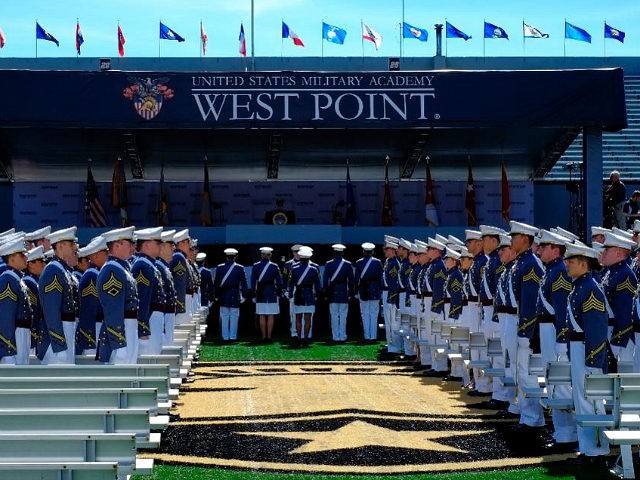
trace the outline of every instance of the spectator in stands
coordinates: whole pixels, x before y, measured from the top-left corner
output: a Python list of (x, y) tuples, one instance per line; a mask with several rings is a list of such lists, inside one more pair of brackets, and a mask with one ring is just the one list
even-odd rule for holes
[(604, 225), (607, 227), (616, 226), (619, 228), (625, 228), (626, 224), (625, 215), (623, 214), (623, 210), (626, 199), (626, 188), (624, 184), (620, 179), (620, 175), (617, 170), (613, 170), (610, 175), (610, 185), (605, 189), (604, 196), (604, 201), (606, 209), (606, 212), (610, 218), (611, 225)]
[(623, 205), (623, 214), (626, 220), (626, 229), (632, 229), (635, 219), (640, 219), (640, 190), (635, 190), (632, 194), (628, 201)]

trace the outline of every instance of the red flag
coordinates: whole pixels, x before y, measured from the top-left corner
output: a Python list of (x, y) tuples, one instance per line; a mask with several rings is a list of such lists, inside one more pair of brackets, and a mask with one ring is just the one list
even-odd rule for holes
[(505, 221), (510, 222), (510, 197), (509, 186), (505, 166), (503, 161), (502, 164), (501, 188), (502, 194), (502, 216)]
[(2, 48), (4, 47), (6, 42), (6, 38), (1, 28), (0, 30), (0, 48)]
[(125, 54), (124, 48), (124, 44), (126, 43), (123, 33), (119, 25), (118, 26), (117, 32), (118, 34), (118, 50), (119, 56), (123, 57)]
[(385, 175), (385, 179), (384, 194), (382, 210), (382, 218), (381, 222), (383, 226), (392, 226), (393, 224), (392, 202), (391, 193), (391, 189), (389, 181), (388, 170), (390, 157), (386, 156)]
[(425, 219), (428, 225), (436, 227), (439, 225), (439, 220), (437, 211), (435, 205), (435, 198), (430, 168), (429, 159), (427, 156), (426, 161), (426, 181), (425, 204)]
[(239, 53), (244, 57), (246, 57), (246, 42), (243, 25), (241, 22), (241, 26), (239, 38)]
[(468, 179), (466, 188), (465, 203), (465, 209), (467, 213), (467, 222), (468, 226), (473, 226), (477, 224), (476, 209), (476, 200), (474, 184), (471, 163), (469, 159), (468, 168)]
[(81, 53), (81, 46), (84, 42), (83, 36), (80, 27), (79, 21), (77, 21), (76, 34), (76, 49), (79, 56)]
[(203, 56), (206, 56), (206, 50), (208, 39), (208, 37), (204, 29), (202, 22), (200, 22), (200, 30), (201, 38), (202, 50)]

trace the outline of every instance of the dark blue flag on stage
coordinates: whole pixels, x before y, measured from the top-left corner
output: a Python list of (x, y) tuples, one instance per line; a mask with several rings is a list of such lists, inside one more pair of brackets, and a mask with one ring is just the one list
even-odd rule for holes
[(403, 22), (403, 30), (402, 34), (403, 38), (414, 38), (424, 42), (428, 41), (428, 31), (422, 28), (416, 27), (405, 22)]
[(498, 26), (485, 21), (484, 24), (484, 38), (499, 38), (497, 39), (503, 38), (508, 40), (509, 38), (505, 30)]
[(570, 23), (565, 21), (565, 39), (572, 39), (589, 43), (591, 43), (591, 35), (585, 30)]
[(184, 42), (186, 40), (176, 32), (161, 22), (160, 23), (160, 36), (159, 34), (160, 39), (173, 40), (180, 42)]
[(354, 188), (350, 177), (349, 164), (347, 161), (346, 191), (346, 207), (344, 225), (347, 226), (355, 226), (357, 223), (357, 219), (356, 204), (354, 192)]
[(465, 41), (471, 38), (471, 36), (463, 32), (451, 24), (447, 21), (446, 24), (446, 38), (461, 38), (465, 40)]
[(625, 36), (625, 32), (622, 31), (614, 28), (605, 23), (604, 32), (604, 38), (609, 38), (617, 40), (621, 42), (622, 43), (624, 43)]
[(55, 43), (59, 48), (59, 42), (54, 36), (47, 32), (40, 26), (38, 22), (36, 22), (36, 39), (42, 39)]

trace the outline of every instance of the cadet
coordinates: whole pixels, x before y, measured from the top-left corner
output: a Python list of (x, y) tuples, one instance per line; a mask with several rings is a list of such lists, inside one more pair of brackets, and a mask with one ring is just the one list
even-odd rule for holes
[(609, 334), (611, 348), (615, 356), (621, 361), (633, 361), (634, 344), (629, 342), (634, 339), (633, 323), (631, 315), (634, 296), (638, 285), (636, 277), (628, 263), (629, 256), (636, 243), (631, 240), (607, 231), (605, 237), (601, 263), (608, 269), (602, 280), (602, 287), (606, 296), (610, 323)]
[(138, 301), (138, 313), (139, 355), (160, 355), (162, 350), (162, 344), (164, 332), (164, 317), (166, 297), (160, 272), (156, 265), (156, 261), (160, 254), (160, 250), (162, 227), (157, 227), (135, 231), (138, 255), (131, 269), (131, 274), (136, 281)]
[(27, 268), (23, 280), (27, 286), (32, 312), (31, 345), (31, 351), (39, 357), (43, 356), (38, 353), (42, 350), (41, 331), (43, 327), (42, 312), (39, 298), (38, 287), (38, 282), (41, 274), (45, 266), (43, 246), (39, 246), (27, 251)]
[(43, 338), (43, 364), (75, 364), (75, 343), (76, 321), (78, 313), (77, 284), (72, 273), (72, 268), (77, 264), (77, 249), (76, 226), (50, 233), (47, 238), (53, 247), (54, 256), (44, 269), (39, 281), (39, 296), (43, 312), (44, 321)]
[(138, 350), (138, 301), (136, 289), (136, 282), (131, 274), (129, 261), (134, 243), (134, 226), (104, 232), (102, 235), (109, 249), (109, 258), (98, 274), (96, 287), (104, 313), (104, 319), (100, 334), (98, 346), (98, 359), (102, 362), (107, 362), (113, 364), (137, 364)]
[[(163, 345), (172, 345), (173, 343), (177, 303), (176, 300), (176, 291), (173, 276), (168, 265), (172, 262), (175, 248), (173, 241), (175, 230), (169, 230), (161, 233), (160, 257), (156, 261), (156, 265), (161, 273), (165, 295), (164, 330), (163, 341)], [(213, 293), (211, 293), (210, 301), (213, 301)]]
[[(398, 347), (400, 353), (410, 354), (406, 350), (405, 336), (400, 333), (401, 328), (409, 328), (409, 294), (407, 290), (409, 286), (409, 279), (411, 271), (411, 265), (408, 257), (412, 247), (412, 243), (404, 238), (400, 238), (398, 243), (397, 254), (398, 261), (400, 262), (400, 268), (398, 278), (399, 289), (398, 296), (398, 306), (395, 315), (391, 318), (392, 344)], [(404, 317), (404, 327), (402, 320)]]
[(0, 276), (0, 357), (0, 363), (23, 365), (29, 364), (29, 355), (31, 347), (31, 331), (33, 315), (29, 298), (29, 291), (22, 278), (22, 271), (26, 268), (27, 262), (26, 252), (23, 236), (1, 245), (0, 254), (8, 268)]
[(223, 341), (233, 341), (237, 340), (240, 304), (244, 302), (246, 297), (248, 288), (244, 267), (234, 261), (239, 253), (235, 248), (228, 248), (223, 251), (226, 258), (225, 262), (217, 266), (214, 277), (214, 293), (216, 301), (220, 307), (220, 319), (222, 327), (222, 337)]
[(78, 262), (76, 266), (73, 270), (73, 274), (79, 284), (81, 278), (83, 274), (89, 267), (89, 261), (88, 257), (84, 254), (82, 249), (78, 249)]
[(347, 340), (347, 331), (346, 333), (349, 302), (354, 292), (354, 278), (353, 267), (351, 263), (343, 258), (345, 246), (341, 244), (333, 244), (332, 248), (334, 252), (334, 259), (325, 264), (323, 279), (323, 290), (329, 304), (329, 309), (331, 321), (332, 338), (334, 342), (343, 342)]
[(518, 314), (517, 349), (516, 359), (517, 363), (517, 374), (518, 402), (520, 406), (520, 418), (519, 427), (523, 430), (544, 426), (544, 416), (539, 399), (527, 397), (522, 394), (524, 387), (538, 387), (537, 377), (528, 372), (529, 358), (532, 352), (530, 342), (537, 325), (536, 308), (539, 286), (543, 272), (543, 267), (538, 257), (533, 254), (531, 247), (538, 232), (535, 227), (520, 222), (510, 221), (511, 247), (516, 255), (515, 261), (511, 271), (511, 281), (510, 286), (511, 304), (516, 306)]
[[(430, 312), (427, 312), (427, 324), (429, 327), (429, 342), (434, 345), (439, 340), (431, 330), (432, 322), (444, 322), (445, 286), (447, 278), (446, 269), (443, 258), (446, 248), (444, 244), (432, 238), (428, 238), (427, 247), (427, 254), (431, 260), (426, 274), (427, 284), (431, 294), (431, 305)], [(444, 374), (447, 370), (447, 363), (446, 358), (438, 357), (436, 349), (430, 349), (432, 370), (426, 373), (439, 376)]]
[[(540, 258), (545, 265), (545, 272), (541, 280), (537, 306), (537, 315), (539, 327), (540, 348), (543, 364), (556, 361), (569, 361), (568, 354), (568, 349), (567, 298), (573, 287), (564, 265), (563, 256), (566, 250), (565, 244), (571, 240), (546, 230), (541, 230), (538, 240)], [(552, 409), (552, 418), (554, 429), (553, 438), (555, 443), (547, 446), (560, 451), (570, 448), (577, 440), (576, 424), (573, 412), (557, 409)], [(549, 398), (567, 398), (571, 396), (571, 387), (566, 385), (547, 385), (547, 391)]]
[(299, 339), (303, 345), (307, 344), (311, 334), (311, 328), (316, 300), (321, 287), (320, 282), (320, 272), (316, 264), (310, 261), (313, 252), (311, 248), (302, 246), (298, 252), (300, 259), (299, 264), (292, 268), (291, 274), (288, 285), (288, 293), (289, 297), (294, 299), (297, 332), (299, 332)]
[(79, 255), (84, 255), (91, 262), (79, 281), (79, 320), (76, 335), (76, 355), (96, 355), (97, 349), (97, 344), (104, 316), (97, 289), (97, 279), (100, 268), (105, 264), (108, 258), (108, 249), (103, 237), (97, 236), (88, 245), (79, 250)]
[(366, 242), (361, 245), (363, 252), (363, 257), (355, 263), (355, 276), (354, 274), (356, 297), (359, 301), (365, 341), (375, 341), (377, 338), (378, 320), (380, 309), (380, 302), (382, 291), (382, 277), (383, 269), (381, 261), (373, 256), (375, 247), (374, 243)]
[[(597, 252), (591, 248), (581, 245), (567, 243), (565, 256), (567, 273), (573, 280), (573, 288), (568, 297), (567, 315), (570, 329), (570, 347), (572, 390), (576, 415), (584, 415), (605, 414), (603, 400), (585, 399), (584, 382), (587, 374), (606, 373), (607, 369), (606, 345), (608, 317), (605, 306), (605, 297), (602, 291), (592, 277), (591, 270), (597, 267)], [(580, 456), (576, 463), (592, 464), (599, 461), (598, 456), (609, 455), (609, 445), (602, 428), (577, 426), (577, 430)]]
[(420, 253), (426, 253), (426, 244), (415, 238), (412, 247), (409, 258), (411, 263), (411, 272), (408, 280), (407, 293), (409, 296), (409, 314), (408, 329), (410, 334), (405, 336), (405, 354), (409, 355), (417, 359), (418, 349), (415, 339), (417, 339), (418, 319), (422, 304), (422, 299), (418, 297), (420, 277), (423, 265), (420, 261)]
[(432, 293), (428, 284), (427, 273), (430, 262), (429, 254), (427, 253), (428, 247), (427, 243), (419, 240), (415, 241), (418, 252), (418, 261), (420, 266), (420, 270), (417, 281), (417, 331), (419, 364), (422, 366), (431, 366), (430, 350), (428, 344), (431, 327), (430, 319), (431, 297)]
[(213, 300), (213, 277), (211, 271), (205, 266), (207, 254), (203, 252), (198, 252), (196, 256), (196, 260), (201, 281), (200, 290), (200, 303), (199, 307), (205, 307), (208, 313), (210, 305)]
[(187, 309), (187, 305), (190, 301), (187, 291), (190, 280), (189, 269), (186, 256), (190, 247), (189, 229), (185, 229), (174, 234), (173, 238), (173, 242), (176, 247), (169, 266), (172, 274), (176, 293), (176, 305), (175, 324), (186, 324), (190, 322), (190, 316)]
[[(302, 245), (296, 244), (291, 247), (292, 254), (292, 258), (286, 261), (283, 267), (282, 277), (284, 285), (288, 285), (290, 278), (292, 269), (298, 264), (300, 260), (299, 251)], [(290, 332), (292, 338), (297, 338), (296, 316), (294, 306), (294, 299), (289, 297)]]
[(189, 277), (186, 295), (191, 295), (191, 302), (187, 305), (189, 314), (192, 315), (198, 311), (200, 305), (200, 301), (199, 297), (200, 293), (200, 283), (201, 285), (200, 273), (195, 260), (197, 252), (197, 239), (191, 239), (191, 244), (187, 254), (186, 252), (187, 262), (189, 269)]
[(396, 314), (399, 306), (399, 294), (401, 289), (400, 270), (401, 265), (397, 256), (398, 242), (397, 238), (389, 236), (385, 236), (385, 242), (383, 250), (386, 258), (383, 271), (383, 312), (388, 353), (401, 353), (400, 346), (393, 343), (392, 330), (392, 326), (395, 321)]
[(274, 324), (274, 316), (279, 314), (279, 299), (282, 293), (283, 284), (279, 269), (277, 265), (270, 261), (273, 250), (271, 247), (260, 247), (261, 261), (254, 264), (251, 273), (251, 289), (254, 294), (254, 301), (256, 305), (256, 313), (259, 317), (259, 322), (262, 341), (270, 341)]

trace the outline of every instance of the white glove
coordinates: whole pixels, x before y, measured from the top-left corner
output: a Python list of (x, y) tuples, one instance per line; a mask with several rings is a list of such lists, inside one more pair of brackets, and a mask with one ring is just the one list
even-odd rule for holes
[(568, 345), (565, 343), (556, 343), (555, 346), (555, 353), (558, 359), (558, 361), (568, 361)]

